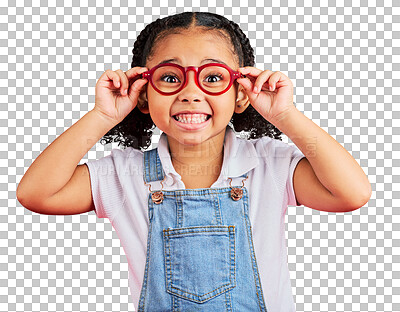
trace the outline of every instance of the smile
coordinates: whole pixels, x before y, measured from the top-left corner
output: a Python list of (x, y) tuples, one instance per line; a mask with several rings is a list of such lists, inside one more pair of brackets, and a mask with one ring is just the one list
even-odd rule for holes
[(211, 115), (201, 114), (177, 114), (179, 115), (172, 116), (172, 118), (177, 126), (178, 126), (183, 129), (188, 130), (198, 130), (203, 128), (207, 126), (211, 121)]
[(204, 122), (210, 118), (211, 118), (211, 115), (201, 114), (180, 114), (173, 116), (175, 120), (176, 120), (182, 123), (200, 123)]

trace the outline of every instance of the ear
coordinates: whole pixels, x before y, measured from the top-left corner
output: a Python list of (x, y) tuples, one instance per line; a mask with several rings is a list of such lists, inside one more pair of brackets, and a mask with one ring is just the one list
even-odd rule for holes
[(238, 92), (235, 105), (235, 113), (239, 113), (237, 114), (243, 113), (250, 104), (250, 101), (247, 94), (242, 85), (239, 84), (238, 88)]
[(137, 102), (137, 106), (140, 111), (144, 114), (149, 114), (149, 110), (147, 96), (147, 91), (145, 87), (140, 93)]

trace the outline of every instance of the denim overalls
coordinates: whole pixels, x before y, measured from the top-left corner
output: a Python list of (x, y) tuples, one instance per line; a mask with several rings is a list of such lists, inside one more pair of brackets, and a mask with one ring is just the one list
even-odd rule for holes
[[(146, 264), (138, 311), (183, 311), (231, 311), (242, 312), (267, 311), (260, 281), (254, 250), (249, 216), (248, 195), (247, 189), (243, 187), (233, 187), (235, 191), (242, 192), (242, 196), (233, 194), (231, 187), (218, 188), (184, 189), (172, 191), (150, 192), (148, 199), (149, 230), (148, 234)], [(145, 183), (164, 180), (164, 173), (157, 148), (144, 152), (144, 177)]]

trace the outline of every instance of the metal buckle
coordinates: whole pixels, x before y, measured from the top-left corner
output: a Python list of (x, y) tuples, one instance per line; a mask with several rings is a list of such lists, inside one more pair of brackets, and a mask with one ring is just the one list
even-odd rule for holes
[(153, 203), (157, 204), (161, 204), (164, 198), (162, 190), (163, 190), (163, 183), (166, 179), (167, 177), (166, 174), (164, 178), (161, 182), (160, 180), (161, 188), (161, 190), (152, 192), (151, 189), (151, 184), (146, 184), (148, 183), (144, 182), (144, 185), (148, 185), (149, 186), (149, 190), (151, 194), (151, 196)]
[(227, 178), (231, 181), (229, 181), (229, 185), (231, 188), (231, 198), (236, 201), (240, 200), (242, 198), (243, 194), (244, 181), (248, 179), (248, 174), (245, 179), (242, 180), (242, 187), (238, 188), (236, 187), (232, 187), (231, 182), (232, 182), (232, 178)]

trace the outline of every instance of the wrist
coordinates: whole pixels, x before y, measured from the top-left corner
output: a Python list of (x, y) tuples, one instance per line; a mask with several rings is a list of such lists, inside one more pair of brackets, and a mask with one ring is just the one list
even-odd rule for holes
[(285, 110), (280, 113), (273, 118), (270, 122), (276, 127), (280, 130), (283, 131), (283, 130), (288, 123), (292, 123), (294, 121), (293, 116), (298, 115), (296, 114), (302, 113), (293, 105), (291, 105)]
[(99, 123), (103, 127), (107, 129), (107, 132), (119, 123), (120, 122), (118, 122), (106, 115), (100, 111), (93, 108), (90, 112), (89, 110), (89, 114), (94, 116), (94, 118), (98, 119)]

